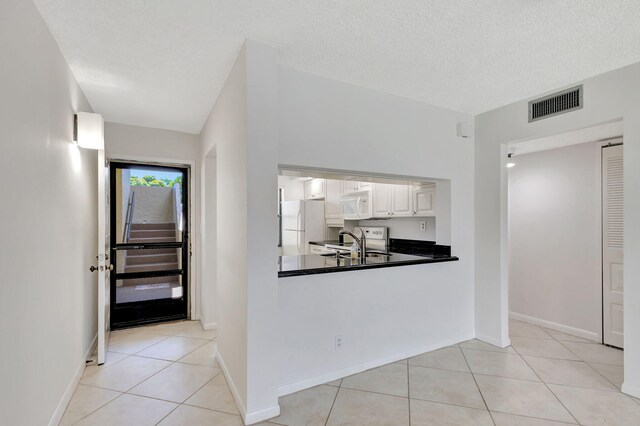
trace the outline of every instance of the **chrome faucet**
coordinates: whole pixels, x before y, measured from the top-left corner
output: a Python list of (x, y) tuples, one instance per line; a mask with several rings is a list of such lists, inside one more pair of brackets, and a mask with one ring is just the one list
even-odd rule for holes
[(366, 259), (366, 238), (365, 233), (360, 226), (355, 226), (354, 231), (359, 228), (361, 235), (360, 239), (353, 233), (349, 231), (343, 230), (339, 231), (339, 235), (344, 235), (346, 234), (351, 236), (359, 246), (360, 253), (359, 257), (361, 262), (364, 262)]

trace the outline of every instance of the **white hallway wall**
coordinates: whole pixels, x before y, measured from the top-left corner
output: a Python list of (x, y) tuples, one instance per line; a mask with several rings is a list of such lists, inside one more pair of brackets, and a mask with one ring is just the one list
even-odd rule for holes
[[(225, 374), (242, 414), (246, 416), (247, 392), (247, 268), (247, 250), (246, 147), (247, 143), (246, 124), (246, 52), (243, 47), (207, 120), (200, 135), (201, 157), (205, 158), (215, 154), (215, 179), (206, 179), (204, 194), (213, 193), (207, 186), (216, 184), (216, 228), (217, 246), (225, 248), (216, 252), (217, 271), (214, 278), (217, 284), (218, 314), (218, 351), (224, 365)], [(213, 170), (206, 169), (204, 175), (210, 177)], [(210, 235), (206, 234), (203, 239), (208, 242)], [(209, 205), (209, 201), (205, 199), (205, 205)], [(205, 221), (205, 231), (209, 227)]]
[(277, 280), (274, 259), (264, 253), (275, 253), (277, 242), (276, 200), (277, 184), (277, 68), (274, 49), (247, 40), (201, 133), (202, 157), (216, 156), (217, 246), (225, 250), (217, 250), (217, 269), (219, 352), (222, 364), (243, 417), (250, 423), (278, 415), (277, 388), (278, 373), (276, 368), (278, 353), (272, 347), (277, 331)]
[(92, 110), (32, 1), (5, 0), (0, 3), (0, 56), (1, 60), (0, 97), (0, 164), (5, 178), (0, 190), (0, 262), (2, 294), (0, 301), (0, 336), (1, 354), (0, 423), (10, 425), (38, 425), (57, 424), (70, 397), (96, 336), (97, 324), (97, 277), (87, 269), (94, 263), (97, 250), (97, 156), (95, 151), (79, 149), (72, 141), (74, 112)]
[(510, 312), (554, 323), (562, 331), (569, 331), (597, 341), (602, 333), (601, 219), (601, 143), (594, 142), (513, 157), (516, 166), (509, 170), (509, 306)]
[(625, 200), (624, 214), (627, 221), (624, 232), (625, 332), (625, 376), (624, 391), (640, 397), (640, 229), (627, 219), (640, 216), (640, 170), (637, 166), (640, 162), (640, 62), (584, 81), (584, 109), (532, 123), (527, 122), (528, 99), (480, 115), (475, 118), (476, 153), (475, 166), (475, 178), (476, 310), (477, 333), (488, 336), (504, 344), (508, 343), (508, 294), (507, 193), (506, 144), (511, 142), (544, 137), (622, 119), (624, 128), (625, 156), (624, 160)]
[[(280, 164), (314, 168), (417, 177), (451, 179), (451, 240), (453, 253), (461, 258), (459, 262), (278, 279), (279, 340), (272, 344), (280, 355), (280, 393), (285, 394), (360, 370), (470, 338), (474, 336), (474, 248), (473, 239), (474, 213), (473, 194), (474, 140), (456, 137), (456, 123), (472, 123), (471, 116), (301, 72), (280, 66), (279, 83), (279, 109), (280, 139), (277, 158)], [(340, 352), (334, 351), (334, 337), (337, 333), (344, 335), (345, 345)]]
[[(191, 204), (191, 230), (190, 234), (192, 246), (191, 278), (195, 288), (195, 304), (192, 303), (191, 313), (192, 319), (200, 319), (202, 312), (210, 310), (209, 306), (203, 306), (202, 304), (212, 305), (216, 302), (212, 299), (205, 300), (201, 297), (200, 258), (200, 166), (200, 153), (199, 136), (194, 134), (107, 122), (105, 126), (105, 147), (107, 158), (111, 160), (131, 160), (186, 164), (192, 164), (191, 171), (192, 175), (190, 192)], [(205, 323), (210, 320), (204, 318)]]

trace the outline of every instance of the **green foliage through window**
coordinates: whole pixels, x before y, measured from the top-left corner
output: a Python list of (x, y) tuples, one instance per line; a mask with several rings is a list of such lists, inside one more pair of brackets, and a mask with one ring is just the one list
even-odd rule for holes
[(151, 175), (147, 175), (142, 177), (130, 177), (130, 186), (147, 186), (168, 187), (172, 187), (176, 184), (180, 185), (181, 190), (182, 188), (182, 176), (178, 176), (177, 178), (173, 180), (165, 178), (163, 179), (159, 179)]

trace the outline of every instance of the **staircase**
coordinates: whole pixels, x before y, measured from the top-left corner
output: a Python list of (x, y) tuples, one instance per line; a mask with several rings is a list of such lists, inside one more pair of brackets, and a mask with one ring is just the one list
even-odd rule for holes
[[(179, 249), (171, 248), (165, 249), (155, 249), (127, 250), (125, 260), (124, 272), (129, 273), (179, 269), (178, 265), (178, 255)], [(176, 242), (174, 223), (135, 223), (131, 225), (131, 233), (128, 243), (145, 243)], [(171, 283), (178, 282), (178, 276), (171, 277), (162, 277), (139, 279), (135, 280), (136, 284)]]

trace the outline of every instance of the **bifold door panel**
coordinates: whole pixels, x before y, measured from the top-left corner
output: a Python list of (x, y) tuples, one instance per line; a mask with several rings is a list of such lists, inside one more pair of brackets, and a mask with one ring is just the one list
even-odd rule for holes
[(624, 347), (623, 307), (623, 296), (624, 292), (623, 279), (623, 233), (624, 227), (623, 212), (624, 208), (623, 187), (623, 145), (602, 148), (602, 212), (603, 271), (603, 343), (622, 348)]

